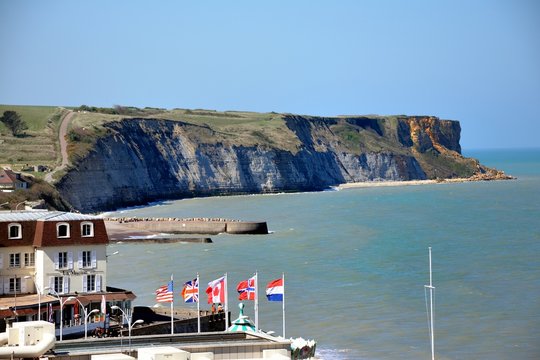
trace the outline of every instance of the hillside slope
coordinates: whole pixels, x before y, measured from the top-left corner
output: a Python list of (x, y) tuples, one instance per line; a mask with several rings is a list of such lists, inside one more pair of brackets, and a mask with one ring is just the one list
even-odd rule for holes
[(136, 118), (103, 123), (105, 131), (56, 185), (60, 193), (74, 208), (84, 212), (108, 210), (163, 199), (226, 194), (320, 190), (339, 183), (366, 181), (403, 180), (467, 177), (486, 171), (476, 160), (463, 158), (460, 153), (460, 127), (458, 122), (426, 116), (416, 117), (401, 116), (385, 117), (374, 116), (325, 118), (306, 116), (270, 114), (247, 115), (243, 113), (210, 113), (205, 121), (194, 119), (185, 111), (177, 117), (168, 114), (172, 120), (161, 118)]

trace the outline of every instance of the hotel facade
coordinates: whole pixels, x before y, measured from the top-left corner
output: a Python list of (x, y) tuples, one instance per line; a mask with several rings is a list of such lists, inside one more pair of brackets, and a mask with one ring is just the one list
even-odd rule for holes
[[(123, 307), (136, 297), (131, 292), (107, 287), (107, 247), (109, 240), (103, 219), (87, 215), (54, 211), (0, 211), (0, 317), (17, 321), (47, 319), (53, 317), (53, 321), (73, 325), (78, 316), (81, 304), (88, 308), (100, 308), (103, 299), (110, 305), (120, 303)], [(77, 298), (66, 303), (62, 320), (58, 310), (61, 305), (60, 300), (69, 297)]]

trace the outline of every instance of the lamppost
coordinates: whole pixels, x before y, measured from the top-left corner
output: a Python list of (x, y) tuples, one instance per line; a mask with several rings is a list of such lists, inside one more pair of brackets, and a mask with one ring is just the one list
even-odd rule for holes
[(38, 321), (42, 320), (41, 319), (41, 292), (50, 289), (48, 286), (43, 288), (40, 292), (38, 285), (36, 283), (36, 288), (38, 291)]
[(134, 325), (143, 323), (144, 321), (140, 319), (135, 321), (132, 325), (131, 321), (132, 319), (132, 314), (127, 315), (122, 308), (119, 307), (115, 305), (114, 305), (110, 307), (113, 310), (120, 310), (125, 318), (127, 319), (128, 323), (128, 341), (129, 351), (131, 354), (131, 330)]
[(78, 298), (75, 298), (75, 299), (81, 306), (84, 312), (84, 317), (85, 335), (85, 341), (87, 338), (87, 324), (89, 316), (92, 314), (99, 312), (99, 310), (98, 309), (94, 309), (89, 312), (87, 310)]
[(49, 287), (45, 287), (41, 290), (39, 287), (38, 283), (36, 280), (36, 273), (33, 274), (32, 279), (36, 288), (38, 296), (38, 321), (42, 320), (41, 319), (41, 292), (49, 289)]
[(59, 336), (61, 342), (63, 338), (63, 308), (65, 304), (69, 301), (75, 300), (76, 298), (72, 296), (67, 297), (63, 302), (59, 294), (55, 291), (51, 289), (51, 294), (55, 296), (59, 300), (60, 306), (60, 332)]

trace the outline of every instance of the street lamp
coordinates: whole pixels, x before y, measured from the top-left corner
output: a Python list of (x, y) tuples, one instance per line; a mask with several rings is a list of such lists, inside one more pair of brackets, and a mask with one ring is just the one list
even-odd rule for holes
[[(41, 291), (35, 277), (36, 274), (34, 272), (34, 276), (33, 274), (32, 279), (36, 288), (38, 296), (38, 321), (42, 320), (41, 319)], [(44, 287), (43, 290), (43, 291), (50, 288), (48, 287)], [(30, 276), (25, 276), (25, 278), (30, 278)]]
[[(38, 321), (42, 320), (41, 319), (41, 291), (40, 291), (38, 286), (35, 282), (36, 288), (38, 291)], [(48, 290), (51, 289), (47, 286), (42, 289), (42, 291)]]
[(55, 296), (59, 300), (60, 306), (60, 332), (59, 336), (61, 342), (62, 341), (63, 335), (63, 306), (69, 301), (75, 300), (76, 298), (72, 296), (66, 298), (63, 302), (59, 294), (55, 291), (51, 289), (51, 294)]
[(94, 309), (89, 312), (87, 310), (77, 297), (75, 299), (81, 306), (84, 312), (84, 317), (85, 335), (85, 341), (87, 338), (87, 325), (88, 319), (92, 313), (93, 314), (99, 312), (99, 310), (98, 309)]
[(131, 354), (131, 330), (134, 325), (143, 323), (144, 321), (140, 319), (135, 321), (132, 325), (131, 321), (132, 319), (132, 314), (128, 315), (125, 313), (123, 309), (115, 305), (114, 305), (110, 307), (113, 310), (120, 310), (125, 318), (127, 318), (128, 322), (128, 337), (129, 351)]

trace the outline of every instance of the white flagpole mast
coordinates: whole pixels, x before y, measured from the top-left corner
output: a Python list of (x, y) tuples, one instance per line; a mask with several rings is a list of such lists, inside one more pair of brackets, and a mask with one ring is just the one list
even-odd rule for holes
[(198, 328), (198, 333), (202, 332), (201, 331), (200, 316), (200, 290), (199, 277), (199, 273), (197, 273), (197, 279), (196, 277), (197, 287), (197, 316), (198, 324), (197, 322)]
[(430, 329), (431, 354), (431, 359), (433, 360), (435, 359), (434, 342), (434, 325), (433, 302), (433, 291), (435, 288), (432, 284), (432, 264), (431, 251), (431, 247), (429, 247), (429, 285), (425, 285), (425, 287), (429, 289), (430, 295)]
[(286, 335), (285, 330), (285, 280), (284, 273), (282, 273), (283, 292), (282, 310), (283, 324), (283, 337), (284, 339)]
[(224, 295), (225, 301), (224, 307), (225, 313), (225, 332), (228, 328), (228, 322), (229, 324), (228, 317), (228, 293), (227, 288), (228, 284), (227, 273), (225, 273), (224, 278), (225, 276), (224, 283), (225, 287), (225, 291)]
[(256, 270), (255, 275), (255, 285), (254, 283), (255, 289), (254, 309), (255, 317), (255, 326), (257, 332), (259, 330), (258, 315), (258, 274)]
[(171, 319), (171, 335), (174, 334), (173, 316), (174, 310), (174, 287), (173, 278), (173, 274), (171, 274), (171, 286), (173, 291), (172, 300), (170, 303)]

